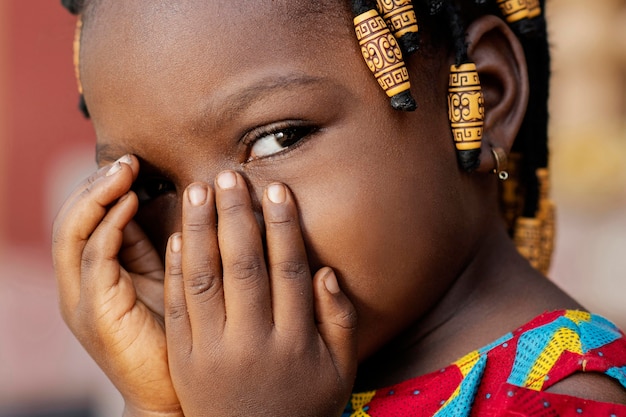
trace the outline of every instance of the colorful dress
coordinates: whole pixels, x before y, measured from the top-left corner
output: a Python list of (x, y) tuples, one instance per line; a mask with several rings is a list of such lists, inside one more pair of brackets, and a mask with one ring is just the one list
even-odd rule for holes
[(626, 388), (626, 337), (616, 326), (602, 317), (585, 312), (568, 310), (543, 314), (522, 327), (479, 350), (472, 352), (446, 368), (379, 390), (354, 394), (342, 417), (456, 417), (469, 416), (536, 417), (561, 416), (626, 417), (626, 406), (587, 400), (569, 396), (543, 392), (550, 386), (577, 372), (599, 372), (615, 379)]

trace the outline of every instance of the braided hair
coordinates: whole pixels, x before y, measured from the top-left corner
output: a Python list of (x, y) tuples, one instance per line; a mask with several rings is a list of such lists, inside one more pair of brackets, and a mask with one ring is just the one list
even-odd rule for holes
[[(527, 62), (529, 83), (531, 87), (527, 111), (509, 158), (509, 180), (501, 184), (501, 203), (503, 215), (507, 223), (510, 235), (515, 238), (519, 250), (530, 260), (531, 264), (545, 273), (548, 269), (554, 232), (553, 207), (547, 196), (546, 170), (548, 163), (548, 101), (550, 70), (550, 57), (545, 20), (542, 11), (546, 0), (412, 0), (419, 24), (425, 26), (431, 31), (430, 42), (442, 42), (452, 48), (457, 66), (469, 62), (466, 34), (467, 23), (483, 15), (496, 15), (507, 21), (523, 46)], [(416, 32), (397, 40), (404, 55), (419, 53), (421, 39)], [(366, 10), (377, 7), (377, 0), (349, 0), (355, 16)], [(87, 0), (61, 0), (62, 5), (72, 14), (79, 15), (84, 11)], [(460, 166), (465, 169), (478, 166), (477, 151), (468, 156), (466, 161), (459, 160)], [(85, 116), (90, 117), (82, 93), (78, 104)], [(526, 219), (532, 220), (535, 230), (530, 230), (519, 225)], [(393, 0), (399, 4), (411, 4), (411, 0)], [(408, 109), (415, 109), (414, 102)], [(378, 0), (379, 4), (390, 0)]]

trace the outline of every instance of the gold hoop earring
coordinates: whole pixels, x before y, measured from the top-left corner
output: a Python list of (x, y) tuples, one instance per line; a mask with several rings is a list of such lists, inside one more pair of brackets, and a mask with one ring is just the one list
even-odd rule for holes
[(492, 147), (491, 150), (495, 163), (495, 167), (493, 171), (494, 174), (497, 174), (498, 178), (503, 181), (507, 180), (509, 177), (507, 170), (508, 163), (507, 156), (506, 152), (501, 148), (497, 147)]

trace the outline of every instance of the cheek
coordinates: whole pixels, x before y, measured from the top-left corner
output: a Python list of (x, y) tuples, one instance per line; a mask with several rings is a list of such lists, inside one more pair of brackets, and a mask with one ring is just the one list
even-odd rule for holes
[(337, 271), (341, 285), (357, 308), (359, 319), (360, 357), (364, 356), (382, 345), (430, 308), (445, 290), (459, 269), (454, 264), (454, 248), (449, 245), (459, 227), (452, 213), (459, 204), (455, 199), (456, 192), (444, 189), (433, 178), (433, 167), (423, 168), (430, 172), (428, 176), (413, 164), (395, 161), (390, 170), (364, 170), (362, 166), (347, 168), (346, 172), (360, 172), (356, 175), (340, 175), (336, 172), (318, 176), (312, 181), (292, 187), (298, 199), (309, 256), (313, 267), (330, 266)]

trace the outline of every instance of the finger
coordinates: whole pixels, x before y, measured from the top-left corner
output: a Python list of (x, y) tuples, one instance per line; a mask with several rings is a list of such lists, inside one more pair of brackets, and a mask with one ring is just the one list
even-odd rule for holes
[(225, 320), (224, 299), (222, 288), (222, 275), (220, 255), (218, 243), (214, 195), (211, 189), (204, 183), (193, 183), (185, 191), (183, 199), (183, 215), (182, 236), (183, 240), (182, 257), (183, 280), (188, 313), (190, 318), (193, 340), (205, 341), (214, 339), (222, 332)]
[(124, 268), (130, 272), (162, 279), (163, 275), (163, 264), (159, 255), (149, 238), (135, 221), (131, 221), (124, 230), (123, 241), (122, 247), (119, 254), (120, 261)]
[(112, 165), (99, 170), (80, 185), (64, 204), (55, 220), (53, 228), (53, 254), (73, 253), (74, 245), (77, 241), (82, 243), (77, 246), (82, 249), (84, 242), (103, 218), (108, 206), (130, 189), (134, 173), (128, 164), (118, 162)]
[(132, 182), (132, 170), (125, 164), (120, 164), (113, 175), (103, 176), (94, 181), (75, 198), (73, 203), (66, 208), (65, 213), (55, 220), (52, 249), (55, 271), (62, 303), (67, 303), (69, 307), (76, 305), (80, 296), (81, 263), (83, 251), (88, 239), (105, 216), (108, 206), (128, 191)]
[(314, 315), (312, 283), (295, 203), (288, 189), (283, 184), (271, 184), (266, 190), (263, 201), (263, 212), (265, 221), (268, 268), (270, 274), (273, 316), (276, 329), (298, 332), (314, 329)]
[(107, 176), (111, 170), (116, 171), (112, 168), (117, 164), (118, 165), (123, 163), (131, 167), (133, 182), (139, 171), (139, 165), (137, 159), (131, 155), (124, 155), (112, 164), (109, 164), (101, 167), (88, 177), (72, 190), (71, 194), (67, 197), (57, 216), (59, 218), (64, 217), (67, 212), (74, 204), (77, 198), (95, 182), (103, 177)]
[(124, 230), (122, 246), (118, 256), (122, 267), (130, 273), (137, 293), (137, 298), (142, 302), (154, 313), (158, 316), (157, 318), (162, 321), (164, 313), (163, 298), (163, 280), (164, 272), (163, 263), (158, 253), (147, 236), (135, 221), (131, 221)]
[(185, 292), (183, 280), (182, 257), (182, 237), (180, 233), (175, 233), (169, 239), (166, 250), (164, 289), (165, 299), (164, 303), (165, 307), (165, 325), (168, 350), (168, 355), (171, 360), (176, 360), (178, 354), (185, 356), (191, 352), (192, 348), (191, 330), (185, 297)]
[(332, 269), (328, 268), (323, 268), (315, 274), (314, 283), (316, 317), (318, 329), (332, 357), (338, 371), (345, 380), (355, 375), (357, 363), (356, 359), (357, 355), (356, 331), (357, 323), (356, 311), (353, 305), (339, 288), (336, 277)]
[(117, 256), (122, 244), (124, 229), (136, 213), (138, 205), (135, 193), (129, 192), (120, 198), (108, 211), (102, 220), (97, 226), (87, 241), (82, 254), (81, 264), (82, 284), (87, 290), (99, 293), (117, 284), (120, 267)]
[(253, 212), (250, 197), (243, 178), (235, 172), (227, 171), (220, 174), (216, 181), (216, 203), (219, 222), (218, 237), (223, 269), (223, 283), (227, 322), (228, 327), (247, 333), (256, 332), (260, 329), (270, 327), (272, 323), (270, 289), (266, 269), (262, 241), (259, 227)]
[[(117, 323), (135, 306), (137, 299), (135, 289), (129, 276), (122, 269), (117, 259), (117, 254), (122, 244), (122, 231), (135, 214), (138, 202), (133, 192), (123, 196), (107, 213), (86, 243), (81, 259), (80, 286), (80, 298), (76, 307), (75, 317), (90, 317), (89, 321), (96, 321), (104, 323)], [(71, 323), (73, 318), (69, 318), (70, 327), (74, 328)], [(89, 330), (82, 325), (82, 332)], [(79, 325), (77, 336), (81, 331)], [(93, 337), (86, 334), (87, 338)]]

